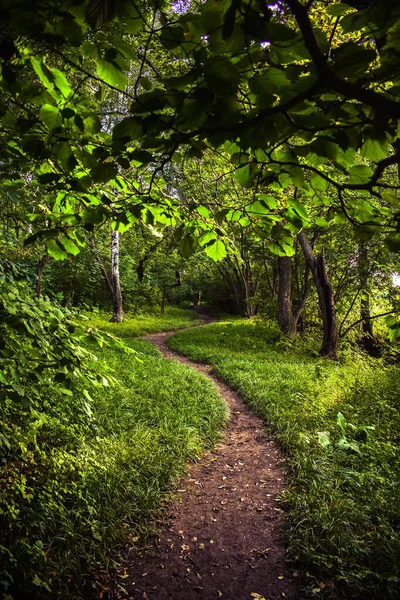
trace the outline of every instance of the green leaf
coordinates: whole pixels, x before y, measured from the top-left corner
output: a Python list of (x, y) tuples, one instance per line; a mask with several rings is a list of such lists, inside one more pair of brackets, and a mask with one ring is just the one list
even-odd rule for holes
[(63, 394), (71, 397), (72, 395), (73, 397), (73, 392), (70, 390), (66, 388), (62, 387), (57, 387), (58, 391), (59, 391)]
[(351, 184), (367, 184), (370, 180), (373, 175), (373, 170), (369, 167), (365, 165), (357, 165), (349, 169), (349, 175), (350, 177), (348, 183)]
[(384, 242), (386, 246), (390, 251), (395, 253), (400, 252), (400, 233), (391, 233), (385, 238)]
[(225, 244), (219, 239), (213, 241), (210, 245), (206, 246), (205, 251), (207, 255), (213, 260), (217, 262), (218, 261), (223, 259), (227, 254)]
[(268, 206), (268, 208), (272, 210), (277, 208), (279, 207), (279, 203), (276, 198), (270, 195), (262, 194), (260, 194), (256, 197), (261, 201)]
[(307, 212), (304, 205), (300, 202), (297, 200), (293, 199), (289, 199), (288, 202), (288, 206), (293, 209), (296, 214), (304, 221), (308, 221), (309, 219)]
[(337, 424), (340, 428), (343, 434), (345, 432), (345, 428), (347, 424), (347, 422), (344, 416), (341, 412), (338, 412), (336, 422)]
[(133, 140), (137, 138), (142, 135), (143, 128), (142, 121), (137, 118), (130, 117), (123, 120), (114, 127), (112, 135), (113, 140)]
[(197, 211), (200, 215), (201, 216), (205, 218), (209, 218), (211, 214), (208, 208), (207, 208), (203, 206), (198, 206), (197, 209)]
[(50, 239), (47, 243), (47, 247), (48, 253), (50, 256), (56, 260), (63, 260), (67, 258), (68, 258), (68, 254), (67, 254), (62, 246), (54, 239)]
[(59, 142), (53, 146), (54, 154), (62, 168), (68, 172), (73, 170), (77, 163), (77, 162), (71, 148), (71, 144), (68, 142)]
[(57, 107), (48, 104), (44, 104), (41, 108), (39, 114), (40, 118), (47, 127), (51, 130), (56, 128), (62, 125), (62, 115)]
[(236, 180), (242, 187), (247, 188), (251, 188), (253, 185), (254, 177), (257, 171), (254, 164), (250, 163), (236, 170), (234, 176)]
[(317, 432), (318, 438), (318, 443), (324, 448), (326, 448), (331, 445), (331, 442), (329, 438), (329, 434), (327, 432), (323, 431), (321, 432)]
[(145, 150), (141, 150), (137, 149), (139, 150), (134, 150), (133, 152), (129, 153), (129, 159), (137, 162), (141, 164), (147, 164), (153, 160), (153, 155), (149, 152)]
[(257, 200), (246, 206), (246, 211), (248, 214), (259, 215), (264, 215), (269, 214), (270, 210), (267, 204), (261, 200)]
[(98, 133), (101, 129), (101, 124), (100, 120), (97, 115), (93, 114), (92, 114), (85, 116), (83, 119), (84, 129), (85, 133), (94, 134)]
[(310, 183), (313, 189), (316, 190), (327, 191), (329, 184), (325, 179), (318, 175), (314, 175), (311, 179)]
[(361, 456), (361, 452), (359, 446), (356, 442), (352, 441), (348, 441), (344, 436), (340, 438), (336, 444), (336, 448), (347, 451), (350, 450)]
[(124, 91), (127, 86), (127, 79), (125, 75), (120, 68), (115, 62), (111, 62), (103, 59), (98, 62), (97, 67), (97, 74), (104, 82), (117, 88)]
[(59, 241), (62, 245), (68, 254), (70, 254), (75, 256), (80, 253), (79, 252), (79, 248), (75, 245), (73, 241), (68, 238), (67, 235), (63, 235), (59, 240)]
[(99, 163), (96, 167), (91, 170), (91, 176), (95, 182), (107, 182), (115, 178), (118, 172), (117, 166), (112, 163)]
[(197, 244), (195, 238), (190, 234), (186, 234), (179, 243), (179, 249), (181, 254), (184, 258), (188, 258), (193, 255), (196, 249)]
[(200, 235), (198, 239), (198, 243), (202, 246), (204, 246), (205, 245), (211, 241), (216, 239), (217, 237), (216, 233), (213, 231), (206, 231)]
[(381, 195), (384, 201), (392, 207), (397, 208), (399, 207), (400, 203), (400, 199), (394, 190), (386, 190), (381, 193)]
[(377, 162), (384, 159), (388, 156), (388, 142), (384, 139), (379, 140), (377, 139), (367, 138), (362, 146), (361, 151), (362, 156), (372, 161)]
[(72, 118), (76, 115), (75, 110), (72, 109), (67, 107), (61, 110), (61, 114), (63, 118), (63, 119), (67, 119)]
[(150, 91), (151, 90), (153, 86), (151, 80), (147, 77), (141, 77), (140, 79), (140, 83), (142, 86), (146, 91)]
[(332, 4), (332, 5), (326, 8), (326, 12), (328, 15), (336, 17), (341, 16), (347, 13), (351, 8), (350, 6), (344, 3), (339, 2), (339, 3)]

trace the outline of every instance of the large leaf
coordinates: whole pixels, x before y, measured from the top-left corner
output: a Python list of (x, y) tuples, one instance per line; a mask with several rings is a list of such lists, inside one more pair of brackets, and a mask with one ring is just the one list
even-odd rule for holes
[(186, 234), (181, 240), (179, 243), (179, 249), (181, 254), (184, 258), (188, 258), (193, 255), (196, 249), (197, 245), (197, 243), (194, 237), (190, 234)]
[(44, 104), (41, 108), (39, 114), (40, 118), (47, 127), (51, 130), (56, 128), (62, 125), (62, 115), (57, 107), (48, 104)]
[(326, 12), (328, 15), (336, 17), (341, 16), (347, 13), (351, 8), (349, 5), (341, 2), (337, 3), (335, 3), (331, 5), (326, 8)]
[(378, 162), (386, 158), (388, 154), (388, 144), (385, 138), (379, 140), (370, 138), (367, 137), (362, 147), (361, 152), (364, 157), (375, 162)]
[(104, 82), (117, 88), (120, 90), (124, 90), (127, 86), (127, 80), (126, 76), (122, 71), (118, 65), (113, 61), (108, 61), (102, 58), (97, 65), (97, 74)]
[(349, 169), (349, 175), (350, 177), (348, 183), (351, 184), (365, 184), (369, 182), (373, 174), (373, 172), (371, 168), (365, 165), (357, 165)]
[(222, 260), (227, 254), (225, 245), (221, 239), (215, 240), (205, 248), (205, 251), (208, 256), (215, 261)]

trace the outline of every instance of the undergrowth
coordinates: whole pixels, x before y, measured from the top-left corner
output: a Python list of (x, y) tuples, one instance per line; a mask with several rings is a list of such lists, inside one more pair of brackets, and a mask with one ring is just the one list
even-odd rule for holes
[[(76, 393), (71, 398), (48, 392), (41, 405), (29, 411), (12, 402), (1, 405), (0, 422), (7, 430), (7, 438), (12, 441), (9, 447), (0, 445), (0, 588), (5, 598), (79, 597), (81, 589), (93, 582), (93, 574), (100, 565), (104, 567), (120, 548), (146, 537), (154, 512), (167, 492), (172, 490), (175, 478), (182, 472), (186, 463), (215, 441), (226, 416), (226, 409), (211, 382), (200, 374), (178, 363), (166, 360), (146, 342), (137, 339), (128, 344), (140, 354), (126, 354), (117, 346), (95, 350), (100, 362), (113, 369), (118, 383), (108, 388), (91, 390), (89, 398)], [(132, 321), (128, 326), (131, 332), (135, 327)]]
[[(315, 583), (309, 591), (313, 596), (388, 599), (400, 598), (400, 464), (399, 447), (400, 413), (399, 367), (386, 365), (382, 360), (371, 359), (347, 346), (337, 362), (319, 358), (313, 342), (299, 340), (294, 344), (279, 340), (278, 331), (255, 322), (243, 320), (213, 324), (187, 333), (179, 332), (169, 340), (170, 347), (195, 359), (209, 363), (220, 377), (238, 391), (254, 410), (270, 424), (288, 454), (290, 466), (290, 484), (284, 500), (290, 510), (291, 528), (289, 544), (289, 552), (309, 573)], [(326, 583), (319, 586), (322, 576)]]

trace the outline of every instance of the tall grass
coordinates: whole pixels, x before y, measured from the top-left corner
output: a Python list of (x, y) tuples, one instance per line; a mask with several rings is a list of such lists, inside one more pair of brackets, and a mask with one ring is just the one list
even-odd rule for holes
[[(238, 391), (254, 410), (273, 426), (279, 440), (289, 455), (290, 485), (285, 500), (290, 511), (292, 526), (289, 542), (290, 554), (316, 578), (311, 595), (337, 598), (341, 593), (350, 598), (396, 599), (400, 597), (400, 458), (399, 447), (400, 413), (399, 366), (387, 366), (380, 360), (373, 360), (347, 347), (338, 363), (318, 358), (312, 343), (297, 342), (294, 346), (285, 342), (273, 343), (278, 331), (250, 321), (217, 323), (188, 333), (176, 333), (170, 341), (170, 346), (194, 359), (211, 363), (218, 375)], [(325, 587), (317, 584), (325, 576)]]
[[(136, 350), (141, 361), (117, 348), (107, 347), (97, 353), (101, 362), (114, 369), (117, 385), (92, 393), (92, 402), (80, 397), (52, 399), (53, 408), (42, 412), (42, 424), (38, 425), (40, 413), (33, 414), (11, 405), (2, 408), (1, 419), (13, 429), (13, 446), (2, 450), (0, 517), (1, 544), (0, 549), (0, 588), (7, 598), (45, 598), (49, 590), (58, 598), (79, 597), (82, 585), (90, 583), (97, 567), (108, 563), (118, 550), (138, 537), (146, 537), (151, 527), (151, 518), (161, 501), (173, 488), (175, 479), (184, 469), (187, 462), (198, 456), (203, 448), (215, 442), (226, 417), (226, 408), (212, 383), (205, 377), (187, 367), (165, 359), (149, 344), (140, 340), (126, 342)], [(90, 416), (78, 408), (84, 400), (88, 402)]]

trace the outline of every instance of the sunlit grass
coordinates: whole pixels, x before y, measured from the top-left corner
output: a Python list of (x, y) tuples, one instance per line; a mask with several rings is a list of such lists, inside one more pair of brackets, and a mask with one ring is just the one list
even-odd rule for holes
[[(314, 342), (299, 340), (294, 346), (278, 339), (278, 330), (245, 320), (213, 324), (187, 333), (176, 333), (169, 343), (170, 347), (198, 360), (212, 364), (217, 374), (240, 393), (250, 406), (272, 426), (278, 439), (288, 454), (290, 469), (290, 485), (285, 500), (290, 510), (292, 525), (289, 543), (291, 555), (313, 575), (336, 581), (336, 588), (314, 586), (316, 594), (336, 598), (338, 586), (350, 597), (394, 598), (400, 586), (400, 492), (399, 488), (400, 470), (399, 442), (400, 419), (399, 367), (385, 365), (382, 361), (372, 360), (348, 348), (341, 354), (339, 362), (318, 358)], [(342, 432), (337, 422), (337, 416), (340, 411), (347, 421)], [(317, 441), (324, 432), (328, 441), (325, 448)]]
[(129, 338), (142, 336), (149, 333), (167, 331), (176, 329), (180, 329), (198, 324), (197, 313), (192, 310), (173, 307), (166, 307), (164, 316), (159, 312), (154, 312), (135, 315), (136, 314), (126, 314), (122, 323), (111, 323), (108, 315), (101, 313), (95, 316), (89, 314), (89, 321), (92, 326), (116, 335), (120, 337)]

